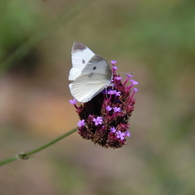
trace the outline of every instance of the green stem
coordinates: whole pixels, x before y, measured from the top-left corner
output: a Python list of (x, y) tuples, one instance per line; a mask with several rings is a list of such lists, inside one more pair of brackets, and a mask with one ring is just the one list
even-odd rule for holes
[(63, 134), (55, 139), (54, 139), (51, 141), (35, 149), (25, 153), (19, 153), (16, 155), (12, 157), (5, 159), (1, 161), (0, 162), (0, 166), (4, 166), (2, 165), (7, 164), (14, 161), (19, 160), (25, 160), (30, 158), (32, 154), (38, 153), (39, 151), (43, 150), (59, 141), (68, 136), (77, 131), (77, 128), (74, 129), (69, 131)]
[(66, 10), (66, 11), (55, 20), (45, 27), (43, 28), (37, 33), (15, 50), (5, 61), (1, 63), (0, 68), (0, 72), (1, 74), (4, 72), (16, 63), (22, 60), (26, 54), (28, 54), (30, 50), (31, 50), (42, 40), (48, 35), (56, 31), (56, 30), (63, 22), (63, 25), (68, 22), (69, 22), (82, 11), (86, 6), (89, 1), (90, 0), (85, 0), (83, 1), (78, 1), (72, 6), (73, 7)]

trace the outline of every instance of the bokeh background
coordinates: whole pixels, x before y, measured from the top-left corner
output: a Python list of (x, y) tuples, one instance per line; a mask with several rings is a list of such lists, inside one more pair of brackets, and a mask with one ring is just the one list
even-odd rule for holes
[(78, 1), (58, 0), (0, 0), (0, 147), (0, 160), (14, 155), (22, 151), (28, 151), (35, 148), (72, 129), (76, 126), (78, 118), (73, 106), (69, 105), (70, 93), (68, 87), (68, 73), (71, 66), (70, 52), (74, 41), (81, 41), (95, 52), (109, 60), (118, 60), (119, 72), (134, 73), (134, 79), (139, 82), (135, 108), (130, 123), (131, 136), (123, 148), (116, 150), (104, 148), (82, 139), (76, 132), (26, 161), (15, 161), (0, 168), (0, 195), (51, 195), (55, 194), (60, 195), (141, 195), (195, 195), (195, 189), (195, 77), (195, 0), (119, 0)]

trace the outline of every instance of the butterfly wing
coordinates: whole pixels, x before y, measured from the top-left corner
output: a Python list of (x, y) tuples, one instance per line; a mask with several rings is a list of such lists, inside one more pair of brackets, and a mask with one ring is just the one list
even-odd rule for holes
[(112, 74), (111, 68), (110, 67), (108, 63), (103, 57), (96, 55), (94, 55), (90, 60), (86, 66), (84, 68), (81, 73), (82, 74), (87, 74), (91, 73), (98, 74), (102, 74), (106, 76), (106, 77), (108, 77), (106, 78), (111, 80)]
[(83, 74), (76, 79), (73, 83), (69, 84), (70, 89), (72, 96), (80, 102), (87, 102), (89, 101), (98, 94), (105, 88), (110, 85), (110, 81), (105, 75), (101, 74), (89, 73), (91, 74)]
[(109, 65), (105, 59), (99, 56), (94, 54), (88, 47), (79, 42), (74, 42), (72, 49), (72, 67), (69, 74), (69, 80), (73, 80), (73, 81), (69, 86), (71, 93), (75, 99), (76, 99), (80, 102), (88, 102), (110, 84), (112, 75), (112, 72)]
[(79, 42), (74, 42), (72, 48), (72, 53), (71, 51), (72, 57), (72, 68), (70, 69), (69, 76), (68, 80), (74, 80), (80, 75), (82, 71), (90, 60), (95, 54), (86, 46)]

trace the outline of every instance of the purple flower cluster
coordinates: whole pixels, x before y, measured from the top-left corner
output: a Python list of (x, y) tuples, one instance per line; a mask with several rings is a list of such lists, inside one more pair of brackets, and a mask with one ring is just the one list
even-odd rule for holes
[(130, 137), (129, 126), (129, 119), (134, 109), (135, 100), (133, 95), (138, 91), (137, 88), (132, 88), (139, 83), (132, 79), (133, 76), (128, 74), (126, 79), (123, 83), (120, 75), (116, 74), (116, 70), (119, 69), (115, 66), (116, 62), (111, 60), (113, 77), (112, 78), (111, 85), (104, 90), (95, 97), (88, 102), (81, 104), (78, 106), (76, 105), (77, 101), (74, 99), (70, 100), (70, 104), (74, 105), (79, 116), (80, 120), (77, 125), (78, 125), (78, 130), (80, 135), (85, 139), (91, 140), (95, 143), (107, 148), (117, 148), (121, 147), (126, 144), (126, 137)]

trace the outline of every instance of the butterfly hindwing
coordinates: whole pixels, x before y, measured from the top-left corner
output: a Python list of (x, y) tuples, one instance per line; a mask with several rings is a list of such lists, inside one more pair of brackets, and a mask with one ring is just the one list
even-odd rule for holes
[(71, 93), (79, 102), (87, 102), (89, 101), (98, 94), (106, 87), (110, 84), (110, 81), (106, 79), (106, 76), (102, 74), (95, 74), (91, 73), (90, 75), (88, 74), (84, 74), (78, 77), (74, 82), (69, 85)]
[(81, 74), (90, 74), (88, 73), (101, 74), (106, 75), (107, 79), (111, 80), (112, 72), (108, 63), (103, 57), (96, 55), (91, 58), (91, 59), (82, 71)]

